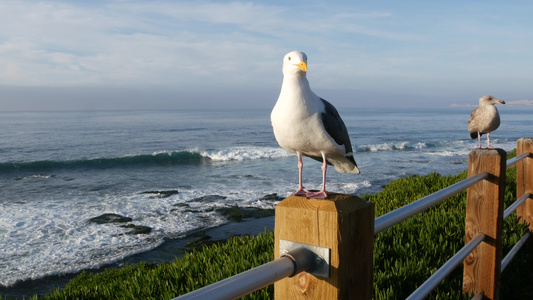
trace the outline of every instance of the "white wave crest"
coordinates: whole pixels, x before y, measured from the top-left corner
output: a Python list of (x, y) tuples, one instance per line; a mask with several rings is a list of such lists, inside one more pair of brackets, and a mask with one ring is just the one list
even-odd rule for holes
[(427, 148), (428, 146), (428, 144), (423, 142), (418, 142), (415, 146), (414, 144), (414, 148), (418, 149)]
[(198, 151), (201, 155), (209, 158), (215, 161), (249, 160), (260, 159), (267, 159), (287, 157), (291, 155), (290, 153), (281, 148), (265, 147), (232, 147), (227, 149), (222, 150), (208, 151)]
[(53, 177), (52, 175), (46, 175), (36, 174), (34, 175), (26, 176), (19, 178), (19, 180), (34, 179), (47, 179)]
[[(409, 145), (409, 142), (392, 142), (390, 143), (375, 144), (361, 145), (356, 147), (357, 151), (360, 152), (370, 152), (387, 151), (404, 150), (410, 148), (414, 148)], [(414, 147), (418, 147), (422, 148), (423, 143), (419, 143)]]
[(462, 156), (464, 157), (468, 155), (471, 150), (469, 149), (455, 149), (453, 150), (444, 150), (437, 152), (428, 152), (427, 155), (436, 156), (448, 157), (457, 156)]
[(352, 194), (357, 191), (363, 188), (367, 188), (372, 187), (372, 185), (369, 180), (365, 180), (361, 182), (340, 183), (330, 183), (330, 186), (334, 187), (336, 189), (335, 192), (343, 193), (348, 194)]

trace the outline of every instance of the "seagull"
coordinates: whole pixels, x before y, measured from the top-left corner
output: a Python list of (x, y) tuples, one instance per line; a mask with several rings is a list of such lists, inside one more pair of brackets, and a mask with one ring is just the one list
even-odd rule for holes
[[(291, 51), (283, 57), (283, 81), (279, 97), (271, 113), (271, 121), (275, 137), (280, 146), (289, 152), (298, 154), (299, 188), (294, 195), (305, 195), (309, 198), (316, 198), (323, 199), (327, 198), (326, 190), (326, 175), (327, 165), (333, 165), (337, 172), (359, 174), (360, 172), (354, 159), (353, 152), (347, 129), (337, 110), (332, 104), (318, 96), (312, 91), (306, 77), (307, 69), (307, 57), (305, 53), (298, 51)], [(321, 162), (323, 175), (322, 189), (318, 192), (310, 192), (304, 189), (302, 182), (302, 173), (303, 167), (302, 156), (306, 156)]]
[(505, 102), (501, 100), (495, 98), (492, 96), (488, 95), (480, 98), (479, 101), (479, 107), (475, 108), (472, 112), (470, 118), (468, 122), (468, 130), (472, 139), (478, 138), (478, 147), (475, 149), (481, 149), (481, 138), (482, 134), (487, 133), (487, 148), (492, 149), (495, 149), (490, 146), (490, 133), (498, 128), (500, 124), (500, 119), (498, 111), (494, 104), (498, 103), (505, 104)]

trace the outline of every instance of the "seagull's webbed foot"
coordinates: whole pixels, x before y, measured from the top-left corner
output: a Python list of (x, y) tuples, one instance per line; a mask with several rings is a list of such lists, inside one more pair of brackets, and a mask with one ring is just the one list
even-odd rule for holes
[(325, 191), (321, 191), (317, 192), (308, 192), (304, 195), (306, 195), (306, 197), (313, 199), (326, 199), (328, 195), (327, 194)]
[(310, 193), (302, 187), (301, 187), (293, 194), (297, 196), (306, 195), (308, 193)]

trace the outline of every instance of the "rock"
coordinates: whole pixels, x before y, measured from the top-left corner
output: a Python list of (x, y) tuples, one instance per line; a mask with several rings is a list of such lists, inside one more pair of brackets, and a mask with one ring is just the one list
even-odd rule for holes
[(278, 196), (277, 193), (271, 193), (273, 194), (268, 194), (260, 198), (259, 200), (279, 200), (279, 201), (283, 200), (283, 198)]
[(111, 213), (107, 213), (102, 215), (89, 219), (89, 222), (98, 224), (117, 223), (124, 223), (131, 222), (132, 218), (122, 216), (117, 214)]
[(274, 209), (263, 209), (252, 207), (247, 207), (243, 208), (236, 206), (230, 206), (232, 207), (219, 208), (215, 210), (232, 220), (230, 221), (241, 222), (243, 219), (252, 217), (255, 218), (259, 218), (271, 216), (275, 215)]
[(195, 198), (187, 202), (215, 202), (220, 201), (226, 199), (226, 197), (218, 195), (208, 195), (196, 198)]
[(127, 228), (131, 228), (132, 230), (125, 233), (126, 234), (131, 235), (142, 234), (146, 234), (150, 233), (152, 229), (150, 227), (146, 226), (141, 226), (133, 224), (129, 224), (127, 225), (123, 225), (120, 227)]

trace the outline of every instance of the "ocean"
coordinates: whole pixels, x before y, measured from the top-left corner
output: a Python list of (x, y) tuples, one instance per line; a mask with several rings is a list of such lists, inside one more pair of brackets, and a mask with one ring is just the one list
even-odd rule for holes
[[(254, 227), (247, 218), (243, 223), (228, 217), (227, 210), (264, 211), (272, 210), (280, 200), (296, 191), (298, 180), (297, 157), (278, 147), (270, 123), (270, 110), (219, 111), (201, 110), (182, 111), (91, 111), (69, 112), (0, 112), (0, 294), (13, 294), (13, 288), (24, 289), (26, 283), (129, 262), (133, 258), (158, 261), (173, 260), (179, 253), (163, 253), (161, 249), (184, 240), (201, 231), (229, 226), (237, 231), (256, 230), (256, 234), (273, 225), (273, 217), (265, 217)], [(472, 108), (465, 107), (423, 108), (338, 109), (348, 129), (361, 175), (341, 174), (329, 167), (327, 191), (360, 195), (379, 192), (389, 181), (410, 175), (424, 175), (434, 172), (446, 175), (458, 173), (466, 169), (468, 153), (477, 145), (477, 140), (471, 140), (467, 131), (467, 122)], [(532, 107), (498, 106), (502, 121), (501, 127), (492, 134), (492, 146), (509, 151), (516, 147), (516, 139), (533, 136), (531, 123)], [(321, 189), (321, 164), (311, 159), (304, 159), (304, 185), (309, 189)], [(484, 135), (482, 145), (487, 143)]]

